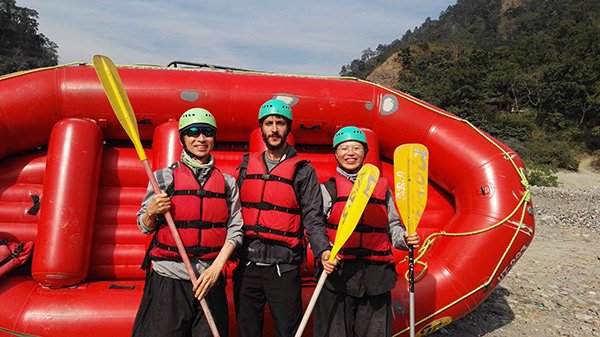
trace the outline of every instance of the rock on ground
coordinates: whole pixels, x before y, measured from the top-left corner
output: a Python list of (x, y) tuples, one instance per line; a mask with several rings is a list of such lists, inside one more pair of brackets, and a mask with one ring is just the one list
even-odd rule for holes
[(571, 336), (576, 337), (600, 336), (600, 187), (576, 188), (547, 188), (533, 186), (532, 192), (536, 218), (536, 233), (531, 245), (504, 280), (480, 306), (466, 316), (430, 335), (434, 337), (469, 337), (476, 336), (495, 337), (518, 336)]

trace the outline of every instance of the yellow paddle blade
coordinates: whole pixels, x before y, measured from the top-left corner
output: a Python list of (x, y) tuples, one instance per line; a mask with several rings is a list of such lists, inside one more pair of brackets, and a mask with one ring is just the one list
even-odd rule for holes
[(378, 168), (371, 164), (365, 164), (360, 170), (354, 183), (342, 213), (336, 234), (333, 247), (330, 254), (329, 260), (333, 261), (336, 255), (351, 235), (357, 225), (378, 181), (380, 173)]
[(428, 163), (429, 153), (427, 148), (421, 144), (405, 144), (396, 148), (394, 154), (395, 194), (395, 200), (403, 222), (406, 227), (409, 235), (415, 232), (421, 218), (427, 202), (428, 170)]
[(102, 55), (93, 55), (93, 65), (100, 80), (114, 112), (129, 137), (132, 141), (140, 159), (142, 161), (147, 159), (140, 140), (136, 118), (127, 95), (123, 87), (121, 79), (115, 66), (109, 57)]

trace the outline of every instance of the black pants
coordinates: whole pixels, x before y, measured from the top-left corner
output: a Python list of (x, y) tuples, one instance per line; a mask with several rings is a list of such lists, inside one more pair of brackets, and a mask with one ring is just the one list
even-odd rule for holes
[(387, 292), (380, 295), (372, 296), (364, 296), (359, 298), (346, 295), (345, 293), (334, 292), (326, 287), (323, 287), (315, 306), (314, 315), (314, 326), (313, 337), (384, 337), (391, 336), (392, 317), (391, 316), (391, 292)]
[[(209, 326), (199, 302), (194, 296), (191, 282), (164, 277), (152, 271), (146, 281), (141, 302), (134, 323), (132, 336), (147, 337), (153, 336), (160, 337), (180, 337), (205, 337), (212, 336)], [(227, 337), (229, 324), (228, 319), (228, 308), (225, 290), (225, 282), (222, 275), (205, 298), (210, 309), (218, 330), (221, 337)]]
[(261, 337), (263, 331), (264, 311), (265, 303), (268, 303), (275, 326), (277, 337), (288, 337), (294, 335), (300, 323), (302, 316), (301, 281), (299, 268), (278, 275), (277, 266), (260, 267), (253, 264), (246, 266), (240, 263), (234, 273), (234, 297), (238, 327), (238, 336), (243, 337)]

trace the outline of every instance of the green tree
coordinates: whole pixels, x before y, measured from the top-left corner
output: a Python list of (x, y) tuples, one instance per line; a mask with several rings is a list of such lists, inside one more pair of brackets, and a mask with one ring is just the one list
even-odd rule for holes
[(15, 0), (0, 0), (0, 75), (17, 71), (47, 66), (58, 64), (57, 45), (42, 34), (38, 32), (38, 14), (35, 10), (23, 7), (16, 6)]

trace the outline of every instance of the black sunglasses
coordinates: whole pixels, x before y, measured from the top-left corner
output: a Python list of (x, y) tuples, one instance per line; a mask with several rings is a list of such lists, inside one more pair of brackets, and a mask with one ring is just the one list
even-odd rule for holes
[(184, 131), (184, 135), (195, 138), (199, 136), (202, 134), (206, 137), (215, 137), (216, 133), (216, 129), (214, 127), (210, 127), (206, 126), (208, 127), (191, 127)]

